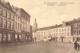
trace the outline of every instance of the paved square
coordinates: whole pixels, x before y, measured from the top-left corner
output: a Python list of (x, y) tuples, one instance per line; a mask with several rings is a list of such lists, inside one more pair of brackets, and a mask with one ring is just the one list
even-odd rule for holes
[(35, 43), (30, 43), (19, 45), (14, 45), (4, 46), (0, 46), (0, 53), (80, 53), (80, 51), (75, 51), (74, 49), (74, 45), (72, 43), (68, 43), (54, 42), (37, 42)]

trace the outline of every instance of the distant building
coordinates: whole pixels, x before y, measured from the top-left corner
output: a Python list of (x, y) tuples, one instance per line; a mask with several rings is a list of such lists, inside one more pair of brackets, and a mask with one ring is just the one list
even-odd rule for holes
[(77, 41), (80, 40), (80, 18), (76, 19), (75, 19), (71, 21), (68, 21), (67, 24), (71, 25), (71, 32), (73, 39), (73, 41)]
[(52, 40), (60, 42), (72, 42), (71, 30), (71, 26), (70, 25), (66, 26), (64, 26), (60, 25), (61, 26), (57, 25), (59, 26), (52, 27), (50, 30), (50, 35), (52, 39)]
[(45, 27), (37, 29), (37, 31), (33, 32), (33, 36), (35, 39), (35, 41), (46, 41), (51, 40), (61, 42), (72, 42), (80, 40), (80, 26), (79, 28), (80, 24), (80, 18), (76, 19), (75, 19), (71, 21), (65, 22), (63, 20), (62, 24), (53, 26)]
[(56, 41), (61, 42), (72, 42), (71, 30), (71, 26), (67, 26), (57, 25), (58, 26), (54, 26), (46, 27), (38, 29), (38, 31), (34, 32), (33, 33), (34, 38), (36, 38), (36, 41), (47, 41), (52, 40), (56, 42)]

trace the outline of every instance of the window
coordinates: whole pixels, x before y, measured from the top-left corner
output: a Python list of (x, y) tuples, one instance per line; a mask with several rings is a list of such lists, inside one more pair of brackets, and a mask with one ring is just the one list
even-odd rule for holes
[(7, 18), (10, 19), (11, 19), (11, 14), (9, 13), (7, 13)]
[(79, 33), (80, 35), (80, 31), (79, 29)]
[(61, 31), (61, 29), (58, 30)]
[(4, 9), (3, 14), (3, 16), (7, 17), (7, 13)]
[(11, 29), (11, 22), (9, 21), (7, 21), (7, 28), (10, 29)]
[(0, 33), (0, 41), (2, 41), (2, 33)]
[(3, 35), (3, 41), (6, 41), (6, 32), (4, 32)]
[(0, 8), (0, 15), (2, 15), (3, 10)]
[(80, 28), (80, 23), (79, 25), (79, 30)]
[(55, 32), (54, 35), (55, 37)]
[(56, 37), (58, 35), (56, 32)]
[(67, 30), (69, 31), (69, 27)]
[(63, 32), (63, 29), (62, 30)]
[(77, 34), (77, 30), (73, 30), (73, 34), (76, 35)]
[(21, 23), (20, 25), (20, 31), (21, 29)]
[(67, 33), (67, 36), (69, 36), (69, 33)]
[(66, 32), (66, 29), (65, 30)]
[(62, 34), (63, 36), (63, 33)]
[(17, 16), (15, 16), (15, 20), (17, 20)]
[(0, 27), (2, 27), (2, 21), (3, 23), (1, 16), (0, 18)]
[(58, 29), (56, 29), (56, 32), (58, 32)]
[[(18, 31), (19, 29), (19, 22), (18, 24)], [(25, 27), (24, 25), (24, 29), (25, 31)]]
[(73, 24), (73, 27), (76, 28), (77, 27), (77, 23)]
[(17, 22), (15, 22), (15, 31), (17, 28)]
[(3, 22), (3, 28), (7, 28), (7, 20), (4, 19)]
[(58, 34), (61, 35), (61, 33)]
[(11, 22), (11, 27), (13, 31), (14, 29), (14, 22)]
[(14, 15), (11, 15), (11, 19), (14, 20)]

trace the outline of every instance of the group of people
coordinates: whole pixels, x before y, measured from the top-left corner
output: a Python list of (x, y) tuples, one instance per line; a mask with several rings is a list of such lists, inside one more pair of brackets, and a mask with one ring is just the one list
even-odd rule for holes
[(78, 50), (79, 52), (80, 46), (80, 41), (76, 41), (75, 40), (74, 45), (75, 50)]

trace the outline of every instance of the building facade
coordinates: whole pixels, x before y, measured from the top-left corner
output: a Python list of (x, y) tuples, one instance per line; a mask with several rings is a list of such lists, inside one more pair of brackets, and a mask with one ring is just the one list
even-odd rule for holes
[(57, 25), (55, 29), (54, 27), (50, 29), (50, 35), (52, 39), (52, 40), (60, 42), (72, 42), (71, 30), (71, 26), (70, 25), (68, 26), (58, 26), (57, 28)]
[[(21, 33), (21, 35), (16, 35), (16, 38), (18, 38), (21, 39), (21, 41), (23, 42), (23, 41), (31, 41), (31, 37), (32, 35), (31, 35), (31, 31), (30, 31), (31, 29), (30, 29), (30, 15), (24, 9), (16, 7), (13, 6), (13, 10), (14, 10), (14, 12), (16, 12), (16, 14), (19, 16), (19, 20), (16, 21), (17, 22), (17, 24), (21, 26), (21, 28), (18, 33), (20, 34)], [(21, 32), (19, 33), (19, 32)], [(20, 37), (21, 37), (21, 38)]]
[(52, 40), (56, 42), (56, 41), (59, 42), (72, 42), (71, 30), (71, 26), (67, 26), (57, 25), (58, 26), (54, 26), (46, 27), (38, 29), (38, 31), (34, 32), (33, 33), (33, 37), (37, 39), (34, 41), (47, 41)]
[(80, 40), (80, 18), (70, 21), (66, 22), (62, 22), (62, 24), (48, 27), (41, 28), (40, 27), (37, 31), (33, 32), (33, 36), (35, 39), (35, 41), (43, 41), (41, 40), (45, 41), (49, 40), (49, 39), (54, 41), (63, 42), (72, 42)]
[(73, 39), (73, 41), (77, 41), (80, 40), (80, 18), (76, 19), (75, 19), (71, 21), (70, 21), (66, 23), (71, 25), (71, 32)]
[[(17, 10), (19, 9), (14, 10), (13, 8), (14, 7), (10, 5), (9, 2), (6, 2), (2, 0), (0, 0), (0, 43), (4, 43), (7, 42), (5, 43), (18, 42), (22, 42), (27, 41), (31, 39), (30, 37), (32, 36), (30, 30), (30, 15), (26, 12), (24, 11), (26, 10), (21, 9)], [(22, 13), (21, 14), (21, 12), (22, 12)], [(24, 16), (25, 16), (25, 17), (24, 18)]]
[(4, 43), (5, 42), (14, 42), (15, 41), (14, 36), (15, 38), (14, 33), (15, 35), (14, 29), (15, 31), (14, 26), (14, 16), (15, 14), (12, 9), (9, 3), (8, 2), (2, 1), (0, 0), (0, 42)]

